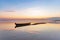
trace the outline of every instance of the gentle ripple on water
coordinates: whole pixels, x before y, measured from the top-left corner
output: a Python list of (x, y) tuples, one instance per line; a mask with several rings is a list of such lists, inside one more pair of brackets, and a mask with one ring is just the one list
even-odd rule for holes
[(33, 25), (21, 27), (15, 29), (14, 27), (15, 27), (14, 23), (0, 23), (0, 40), (60, 40), (60, 24), (45, 24)]

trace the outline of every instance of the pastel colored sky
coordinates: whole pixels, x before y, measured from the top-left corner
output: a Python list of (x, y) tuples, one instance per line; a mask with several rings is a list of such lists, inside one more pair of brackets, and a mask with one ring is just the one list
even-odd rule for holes
[(52, 17), (60, 17), (60, 0), (0, 0), (0, 18), (39, 18)]

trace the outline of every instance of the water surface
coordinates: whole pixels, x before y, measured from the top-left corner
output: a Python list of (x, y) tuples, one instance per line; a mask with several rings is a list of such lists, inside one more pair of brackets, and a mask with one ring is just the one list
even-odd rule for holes
[(26, 26), (22, 27), (15, 28), (15, 24), (13, 23), (0, 23), (0, 40), (60, 40), (60, 24), (51, 24), (49, 23), (45, 24), (33, 25)]

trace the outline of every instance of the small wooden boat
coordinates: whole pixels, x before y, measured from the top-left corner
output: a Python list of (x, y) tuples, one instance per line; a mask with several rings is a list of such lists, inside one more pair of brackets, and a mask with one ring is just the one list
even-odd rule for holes
[(32, 24), (30, 23), (15, 23), (16, 27), (15, 25), (15, 29), (17, 27), (27, 26)]
[(15, 23), (16, 27), (15, 25), (15, 29), (17, 27), (21, 27), (31, 25), (43, 24), (47, 24), (43, 22), (41, 23)]

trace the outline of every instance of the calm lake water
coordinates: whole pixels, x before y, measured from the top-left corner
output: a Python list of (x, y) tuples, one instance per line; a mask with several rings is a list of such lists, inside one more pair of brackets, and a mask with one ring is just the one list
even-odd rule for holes
[(45, 24), (33, 25), (26, 26), (22, 27), (15, 28), (15, 24), (13, 23), (0, 23), (0, 40), (60, 40), (60, 24), (51, 24), (49, 23)]

